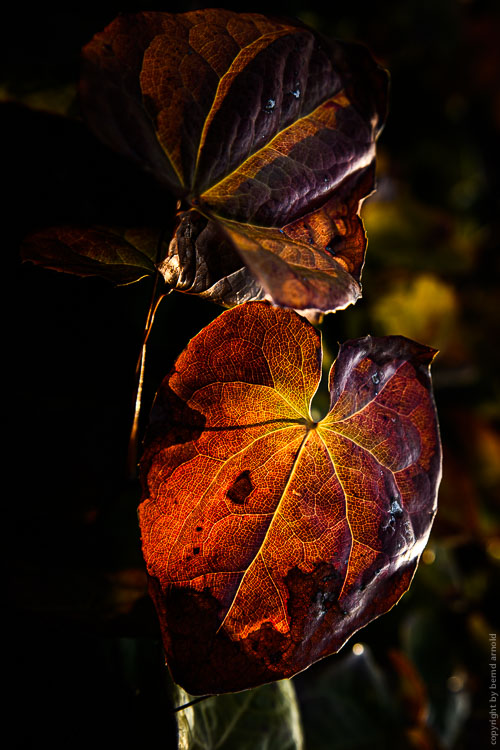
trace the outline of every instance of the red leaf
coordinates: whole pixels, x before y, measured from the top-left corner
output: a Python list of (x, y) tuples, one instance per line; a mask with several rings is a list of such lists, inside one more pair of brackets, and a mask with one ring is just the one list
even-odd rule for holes
[(239, 690), (292, 675), (339, 648), (355, 631), (393, 606), (409, 586), (434, 517), (442, 454), (428, 368), (436, 352), (402, 337), (365, 338), (343, 344), (330, 376), (331, 405), (329, 414), (317, 424), (310, 417), (310, 402), (321, 376), (321, 350), (318, 332), (296, 313), (253, 302), (226, 312), (194, 338), (162, 385), (154, 405), (142, 463), (144, 494), (140, 509), (143, 549), (152, 583), (151, 590), (160, 617), (168, 662), (174, 677), (190, 694)]
[[(196, 210), (182, 216), (164, 268), (166, 281), (173, 285), (180, 279), (183, 290), (209, 295), (215, 279), (207, 280), (204, 269), (225, 241), (256, 280), (238, 293), (238, 300), (264, 297), (285, 306), (327, 312), (357, 301), (366, 241), (358, 213), (362, 199), (373, 189), (375, 142), (385, 114), (386, 74), (374, 64), (366, 50), (337, 42), (331, 45), (305, 26), (272, 20), (257, 14), (240, 14), (223, 10), (201, 10), (178, 15), (151, 12), (120, 16), (84, 48), (85, 65), (81, 88), (84, 111), (91, 126), (107, 144), (139, 162)], [(178, 232), (185, 236), (188, 226), (193, 252), (188, 256), (178, 249)], [(211, 226), (199, 236), (200, 213)], [(231, 288), (226, 304), (234, 304), (235, 290)], [(219, 281), (231, 274), (222, 266)], [(181, 279), (193, 278), (191, 287)]]

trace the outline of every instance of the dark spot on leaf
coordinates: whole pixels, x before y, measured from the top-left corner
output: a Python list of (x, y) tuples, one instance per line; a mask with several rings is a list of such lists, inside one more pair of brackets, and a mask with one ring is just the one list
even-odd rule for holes
[(338, 251), (338, 246), (342, 244), (343, 238), (341, 235), (335, 235), (330, 239), (324, 249), (332, 255), (336, 255)]
[(193, 550), (193, 554), (197, 555), (198, 553), (199, 555), (200, 549), (199, 547), (198, 547), (194, 547)]
[(242, 504), (248, 496), (253, 491), (253, 486), (250, 479), (250, 470), (242, 471), (235, 481), (227, 491), (226, 496), (233, 502), (237, 504)]
[(196, 529), (197, 532), (200, 532), (204, 529), (200, 526), (197, 526)]

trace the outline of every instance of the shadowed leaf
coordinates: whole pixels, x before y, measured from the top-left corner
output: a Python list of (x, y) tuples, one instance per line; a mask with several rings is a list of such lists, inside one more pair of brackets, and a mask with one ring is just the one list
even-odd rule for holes
[(101, 227), (83, 228), (62, 226), (48, 228), (25, 238), (22, 249), (22, 255), (24, 259), (54, 270), (69, 272), (81, 276), (100, 276), (117, 283), (130, 283), (155, 272), (160, 231), (151, 229), (132, 229)]
[(362, 47), (328, 42), (303, 25), (273, 20), (258, 14), (240, 14), (224, 10), (200, 10), (177, 15), (151, 12), (120, 16), (83, 49), (84, 70), (80, 88), (84, 113), (92, 129), (111, 147), (137, 162), (193, 208), (179, 216), (179, 224), (161, 269), (168, 284), (187, 292), (202, 294), (227, 305), (265, 297), (279, 305), (326, 313), (344, 307), (358, 299), (366, 239), (358, 214), (361, 202), (374, 186), (375, 141), (384, 119), (387, 77)]
[(317, 331), (293, 312), (254, 302), (226, 312), (194, 338), (162, 385), (153, 408), (142, 464), (144, 492), (140, 513), (143, 549), (151, 580), (151, 591), (160, 617), (168, 662), (175, 680), (193, 694), (234, 691), (290, 676), (338, 649), (355, 631), (393, 606), (409, 586), (434, 518), (442, 454), (428, 368), (436, 352), (402, 337), (366, 338), (344, 343), (330, 373), (331, 410), (318, 424), (310, 418), (310, 404), (321, 376), (321, 347)]

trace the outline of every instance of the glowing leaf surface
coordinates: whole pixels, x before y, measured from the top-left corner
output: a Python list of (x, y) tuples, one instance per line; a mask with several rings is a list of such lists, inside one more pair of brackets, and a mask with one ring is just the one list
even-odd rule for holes
[(317, 424), (310, 417), (310, 404), (321, 375), (321, 348), (318, 332), (297, 314), (261, 303), (247, 303), (223, 314), (193, 339), (163, 383), (153, 408), (142, 464), (144, 494), (140, 512), (143, 549), (152, 583), (151, 589), (161, 621), (167, 658), (175, 680), (191, 693), (235, 691), (292, 675), (339, 648), (357, 629), (392, 607), (408, 588), (434, 518), (441, 463), (439, 435), (428, 369), (435, 351), (401, 337), (365, 338), (343, 344), (330, 375), (330, 413)]

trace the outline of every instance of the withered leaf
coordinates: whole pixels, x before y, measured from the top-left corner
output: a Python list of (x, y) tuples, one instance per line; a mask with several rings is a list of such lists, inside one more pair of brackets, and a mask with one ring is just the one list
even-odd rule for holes
[(310, 404), (321, 375), (321, 346), (318, 333), (305, 319), (289, 311), (260, 302), (244, 304), (222, 314), (192, 340), (159, 390), (152, 412), (141, 468), (144, 490), (140, 513), (143, 549), (151, 581), (151, 591), (160, 618), (167, 658), (174, 679), (192, 694), (234, 691), (290, 676), (338, 649), (355, 631), (392, 607), (408, 588), (433, 523), (441, 466), (441, 450), (429, 370), (435, 351), (402, 337), (366, 338), (344, 343), (330, 373), (330, 412), (317, 424), (310, 416)]
[(22, 249), (22, 258), (54, 270), (69, 272), (81, 276), (100, 276), (116, 283), (131, 283), (155, 272), (159, 240), (162, 232), (149, 228), (131, 229), (108, 227), (85, 227), (62, 226), (48, 228), (36, 232), (25, 238)]
[[(358, 213), (362, 199), (374, 188), (375, 141), (384, 119), (387, 77), (362, 47), (327, 41), (301, 24), (270, 19), (262, 15), (207, 9), (180, 14), (148, 12), (120, 16), (83, 49), (84, 71), (80, 88), (84, 113), (91, 127), (108, 145), (135, 160), (191, 207), (179, 215), (179, 224), (160, 269), (167, 283), (184, 291), (210, 296), (227, 304), (265, 297), (280, 305), (323, 313), (344, 307), (358, 299), (366, 239)], [(179, 244), (189, 236), (190, 253)], [(206, 272), (216, 265), (218, 277)]]

